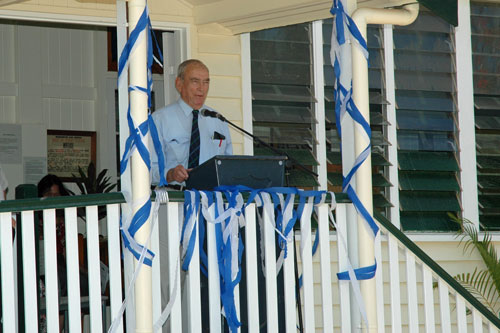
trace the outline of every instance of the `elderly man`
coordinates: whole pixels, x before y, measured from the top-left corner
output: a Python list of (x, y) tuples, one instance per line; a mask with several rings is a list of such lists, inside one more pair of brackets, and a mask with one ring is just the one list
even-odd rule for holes
[[(207, 97), (210, 83), (209, 70), (200, 60), (191, 59), (179, 64), (175, 85), (180, 97), (176, 102), (154, 112), (153, 119), (157, 128), (160, 142), (162, 147), (165, 161), (165, 177), (171, 189), (181, 189), (188, 177), (190, 170), (216, 155), (232, 155), (232, 149), (231, 138), (227, 124), (216, 118), (206, 117), (199, 113), (205, 109), (215, 111), (204, 104)], [(204, 309), (202, 313), (203, 331), (208, 331), (208, 293), (206, 277), (201, 276), (201, 296)], [(152, 157), (152, 184), (158, 184), (160, 179), (158, 167), (157, 157), (153, 152)], [(162, 279), (162, 302), (164, 307), (169, 299), (167, 280)], [(160, 240), (160, 248), (161, 258), (166, 258), (168, 251), (166, 241)], [(166, 235), (166, 223), (159, 223), (160, 235)], [(160, 264), (162, 276), (166, 276), (166, 264)], [(181, 208), (179, 213), (182, 217), (183, 212)]]
[[(175, 85), (180, 97), (176, 102), (154, 112), (153, 119), (156, 124), (165, 159), (166, 179), (169, 184), (182, 185), (188, 177), (191, 169), (216, 155), (232, 155), (232, 150), (231, 138), (227, 124), (216, 118), (205, 117), (200, 114), (200, 110), (207, 109), (213, 111), (213, 109), (204, 104), (208, 93), (210, 83), (209, 70), (201, 61), (194, 59), (184, 61), (179, 65)], [(157, 184), (159, 180), (158, 164), (153, 153), (152, 184)]]

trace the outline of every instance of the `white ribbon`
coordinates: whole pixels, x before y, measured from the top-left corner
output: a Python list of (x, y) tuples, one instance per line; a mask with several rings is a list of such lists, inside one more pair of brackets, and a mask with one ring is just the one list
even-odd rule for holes
[[(145, 246), (141, 250), (141, 254), (133, 276), (127, 289), (124, 300), (119, 310), (117, 316), (113, 320), (108, 330), (109, 333), (113, 333), (117, 330), (121, 320), (124, 312), (128, 304), (129, 298), (131, 297), (136, 280), (143, 265), (144, 260), (146, 256), (147, 251), (147, 247)], [(159, 200), (155, 200), (152, 206), (152, 218), (150, 232), (147, 239), (146, 244), (149, 244), (151, 239), (154, 226), (157, 222), (158, 218), (158, 212), (160, 204)], [(157, 198), (161, 198), (165, 197), (165, 194), (158, 195), (157, 193)], [(135, 205), (133, 202), (132, 206), (140, 206), (135, 203)], [(168, 193), (166, 199), (168, 202)], [(128, 206), (128, 203), (123, 205)]]
[(352, 265), (349, 257), (346, 238), (341, 230), (338, 226), (333, 216), (333, 211), (336, 207), (336, 201), (335, 196), (333, 192), (329, 192), (331, 196), (331, 202), (328, 213), (330, 221), (336, 229), (337, 233), (337, 239), (341, 244), (346, 254), (346, 261), (347, 269), (350, 279), (349, 281), (339, 280), (339, 283), (350, 282), (361, 314), (366, 325), (368, 328), (368, 320), (365, 305), (361, 293), (359, 281), (357, 279)]

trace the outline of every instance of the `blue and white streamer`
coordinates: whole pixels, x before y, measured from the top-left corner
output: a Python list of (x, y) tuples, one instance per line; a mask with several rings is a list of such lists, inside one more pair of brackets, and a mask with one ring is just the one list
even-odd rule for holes
[[(129, 285), (125, 294), (124, 300), (118, 312), (117, 316), (113, 319), (111, 324), (108, 330), (109, 333), (115, 333), (119, 326), (124, 312), (128, 304), (130, 297), (132, 297), (133, 288), (137, 279), (143, 263), (146, 258), (147, 253), (148, 249), (146, 247), (142, 247), (138, 261), (137, 267), (133, 275)], [(156, 195), (156, 199), (152, 207), (153, 216), (152, 217), (152, 225), (148, 236), (147, 243), (149, 243), (151, 239), (155, 224), (158, 220), (158, 214), (160, 203), (168, 203), (168, 194), (166, 189), (155, 189)], [(170, 312), (169, 309), (173, 306), (169, 303), (166, 311)], [(174, 296), (176, 291), (174, 290)]]
[[(138, 264), (119, 313), (110, 327), (109, 332), (114, 332), (127, 305), (132, 289), (143, 263), (151, 267), (154, 253), (138, 242), (133, 237), (149, 218), (153, 207), (153, 224), (157, 220), (156, 216), (160, 201), (159, 197), (152, 207), (149, 193), (141, 198), (132, 200), (131, 193), (123, 191), (127, 203), (123, 207), (120, 223), (120, 227), (124, 246), (131, 252), (138, 261)], [(160, 174), (160, 184), (165, 186), (166, 182), (164, 175), (164, 162), (162, 150), (156, 127), (149, 111), (146, 121), (138, 125), (132, 117), (129, 104), (127, 111), (127, 121), (129, 129), (129, 136), (126, 141), (125, 148), (120, 164), (120, 174), (124, 173), (128, 165), (132, 153), (137, 150), (148, 169), (152, 169), (148, 144), (148, 133), (150, 134), (158, 159)], [(151, 37), (152, 31), (146, 5), (120, 56), (118, 72), (118, 87), (128, 78), (128, 69), (130, 58), (140, 43), (144, 41), (144, 37), (147, 36), (147, 87), (129, 86), (128, 91), (134, 91), (146, 94), (148, 98), (148, 108), (151, 108), (151, 99), (152, 79), (151, 68), (153, 61), (152, 41)], [(150, 233), (147, 243), (149, 243)]]
[[(261, 207), (268, 216), (278, 236), (278, 244), (280, 248), (280, 254), (276, 263), (278, 273), (287, 255), (287, 245), (291, 240), (293, 228), (298, 218), (303, 214), (310, 216), (306, 211), (311, 211), (313, 205), (318, 205), (324, 202), (326, 191), (305, 191), (294, 188), (279, 188), (253, 189), (243, 186), (222, 186), (213, 191), (185, 191), (185, 201), (184, 208), (185, 218), (181, 236), (182, 252), (182, 269), (188, 269), (194, 248), (197, 229), (199, 232), (201, 269), (206, 273), (207, 257), (203, 250), (204, 227), (203, 220), (215, 224), (217, 257), (219, 264), (219, 274), (221, 290), (222, 312), (226, 318), (231, 332), (235, 332), (241, 324), (237, 316), (234, 295), (234, 290), (241, 278), (241, 260), (243, 245), (238, 230), (245, 225), (244, 218), (244, 210), (250, 203), (255, 202), (257, 207)], [(243, 199), (242, 192), (250, 193), (246, 203)], [(259, 216), (260, 230), (264, 229), (262, 217)], [(294, 209), (295, 197), (299, 197), (299, 205)], [(199, 221), (198, 227), (195, 222)], [(225, 198), (227, 204), (223, 203)]]
[[(129, 136), (126, 141), (124, 154), (120, 163), (120, 171), (122, 175), (127, 167), (132, 153), (137, 150), (149, 171), (151, 168), (151, 161), (148, 146), (147, 134), (150, 134), (158, 159), (160, 174), (160, 185), (166, 185), (166, 181), (164, 177), (164, 162), (162, 150), (156, 127), (149, 111), (147, 120), (138, 125), (136, 123), (132, 117), (129, 106), (127, 112), (127, 121), (129, 129)], [(151, 104), (151, 97), (152, 81), (151, 68), (153, 61), (153, 56), (151, 32), (151, 24), (149, 19), (147, 6), (146, 6), (128, 40), (120, 56), (118, 72), (118, 84), (128, 77), (128, 68), (131, 56), (138, 46), (144, 39), (147, 35), (147, 62), (148, 70), (147, 87), (129, 86), (129, 92), (135, 91), (147, 94), (148, 98), (148, 108)], [(131, 206), (131, 212), (136, 207), (140, 207), (131, 219), (129, 215), (122, 219), (121, 224), (122, 235), (125, 247), (130, 250), (137, 260), (139, 259), (143, 248), (143, 245), (137, 243), (134, 238), (136, 233), (149, 218), (151, 210), (151, 202), (148, 196), (133, 203), (129, 194), (125, 194), (127, 202)], [(147, 249), (144, 263), (150, 266), (154, 257), (154, 253)]]
[[(379, 229), (373, 218), (364, 206), (358, 197), (354, 188), (352, 187), (351, 182), (356, 172), (370, 154), (371, 152), (371, 130), (369, 124), (357, 108), (352, 97), (352, 79), (351, 44), (356, 45), (363, 53), (368, 60), (368, 55), (367, 44), (352, 19), (345, 11), (341, 0), (334, 0), (331, 12), (334, 16), (334, 22), (332, 30), (331, 50), (330, 54), (335, 74), (335, 114), (339, 137), (341, 137), (342, 130), (341, 126), (343, 118), (348, 115), (363, 129), (362, 133), (369, 143), (365, 149), (356, 158), (352, 167), (343, 178), (343, 192), (347, 193), (357, 211), (363, 218), (372, 232), (376, 241), (378, 239)], [(376, 260), (372, 266), (358, 268), (353, 271), (341, 272), (337, 274), (339, 280), (350, 280), (354, 288), (359, 290), (357, 280), (371, 279), (375, 276), (376, 268)], [(366, 315), (361, 300), (357, 300), (366, 322)]]
[[(347, 272), (343, 272), (342, 274), (348, 273), (346, 278), (340, 280), (348, 280), (351, 282), (353, 289), (352, 289), (358, 305), (362, 317), (366, 324), (366, 327), (368, 327), (368, 317), (367, 317), (365, 305), (362, 298), (359, 282), (360, 279), (355, 272), (350, 260), (349, 256), (347, 255), (345, 259), (347, 267)], [(339, 228), (333, 216), (333, 212), (336, 207), (336, 201), (334, 193), (330, 192), (331, 199), (331, 203), (328, 211), (329, 219), (331, 223), (334, 227), (337, 232), (337, 239), (343, 247), (345, 253), (348, 255), (347, 239), (345, 236), (341, 228)], [(318, 234), (316, 234), (317, 239), (314, 241), (316, 245), (319, 238)]]
[[(242, 211), (244, 202), (241, 194), (237, 191), (227, 189), (223, 192), (197, 191), (185, 191), (185, 198), (184, 211), (185, 217), (181, 237), (183, 263), (182, 268), (187, 271), (193, 254), (196, 236), (196, 229), (200, 230), (200, 259), (205, 268), (201, 270), (206, 272), (207, 262), (207, 256), (203, 252), (204, 229), (202, 216), (209, 222), (215, 224), (216, 247), (217, 259), (219, 267), (220, 295), (223, 308), (222, 310), (227, 320), (230, 329), (233, 333), (241, 324), (238, 319), (234, 297), (234, 290), (241, 278), (240, 268), (243, 245), (239, 236), (239, 227), (244, 225)], [(226, 208), (224, 202), (224, 196), (228, 203)], [(199, 221), (199, 227), (196, 226), (196, 221)]]

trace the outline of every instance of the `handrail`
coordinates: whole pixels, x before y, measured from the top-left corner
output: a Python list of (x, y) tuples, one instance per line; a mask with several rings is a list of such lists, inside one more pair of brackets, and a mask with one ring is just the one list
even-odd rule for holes
[(29, 210), (40, 210), (57, 208), (55, 209), (70, 207), (82, 207), (94, 205), (102, 205), (125, 202), (125, 201), (121, 192), (113, 192), (113, 193), (70, 196), (51, 197), (43, 198), (31, 198), (12, 200), (8, 200), (0, 202), (0, 212), (17, 212)]
[[(7, 212), (18, 212), (30, 210), (57, 209), (62, 209), (68, 207), (82, 207), (94, 205), (100, 206), (109, 204), (124, 203), (125, 201), (123, 194), (120, 192), (113, 192), (109, 193), (68, 196), (41, 198), (33, 198), (12, 200), (0, 201), (0, 213)], [(173, 202), (184, 202), (184, 193), (181, 191), (169, 191), (169, 200)], [(346, 194), (342, 193), (335, 193), (337, 203), (346, 203), (350, 202)], [(155, 192), (153, 192), (151, 197), (153, 201), (155, 197)], [(243, 195), (245, 197), (249, 194)]]
[(447, 272), (412, 241), (401, 231), (397, 228), (386, 218), (378, 212), (374, 212), (374, 216), (379, 223), (390, 233), (395, 237), (407, 248), (426, 265), (428, 266), (441, 278), (474, 307), (486, 318), (498, 328), (500, 329), (500, 319), (483, 305), (480, 301), (469, 292)]

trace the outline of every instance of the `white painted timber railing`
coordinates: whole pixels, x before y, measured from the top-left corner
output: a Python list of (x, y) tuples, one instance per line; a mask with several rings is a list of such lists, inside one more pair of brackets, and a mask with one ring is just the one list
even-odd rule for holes
[[(120, 193), (72, 197), (8, 201), (0, 203), (0, 230), (2, 313), (2, 332), (37, 332), (45, 321), (48, 332), (59, 332), (62, 326), (69, 328), (69, 332), (102, 332), (108, 330), (112, 319), (116, 318), (127, 289), (121, 281), (129, 281), (133, 266), (129, 253), (122, 253), (119, 228), (120, 204), (125, 201)], [(338, 282), (335, 273), (346, 268), (346, 253), (328, 219), (328, 208), (326, 204), (319, 207), (317, 219), (319, 241), (318, 254), (313, 258), (311, 249), (315, 236), (314, 232), (295, 231), (293, 242), (288, 243), (288, 255), (277, 278), (276, 265), (265, 265), (265, 273), (261, 274), (260, 252), (270, 262), (276, 262), (276, 232), (264, 213), (263, 227), (259, 229), (255, 205), (249, 205), (245, 212), (246, 226), (240, 230), (244, 237), (244, 264), (241, 269), (246, 281), (238, 285), (235, 293), (238, 315), (242, 322), (241, 331), (258, 332), (264, 324), (268, 332), (297, 332), (300, 325), (303, 332), (352, 332), (358, 330), (351, 314), (352, 309), (349, 282)], [(496, 332), (500, 325), (500, 321), (474, 298), (404, 235), (387, 221), (379, 217), (383, 237), (381, 245), (376, 248), (378, 267), (376, 279), (377, 291), (378, 332)], [(178, 262), (180, 258), (180, 236), (183, 199), (182, 193), (170, 192), (170, 202), (161, 206), (150, 247), (157, 254), (153, 263), (153, 321), (157, 321), (169, 300), (174, 298), (170, 316), (162, 331), (179, 332), (224, 331), (224, 321), (221, 312), (220, 289), (216, 256), (214, 225), (208, 223), (206, 235), (208, 262), (208, 282), (201, 276), (199, 251), (196, 246), (188, 272), (181, 272)], [(64, 298), (59, 296), (56, 239), (56, 209), (64, 209), (66, 260), (68, 294)], [(79, 294), (80, 250), (78, 245), (77, 220), (81, 214), (85, 215), (87, 272), (89, 287), (89, 298)], [(118, 327), (118, 332), (135, 332), (133, 301), (131, 297), (125, 318)], [(346, 233), (346, 214), (350, 202), (337, 203), (335, 214), (338, 227)], [(101, 289), (100, 263), (106, 257), (109, 270), (109, 291), (103, 296)], [(106, 247), (99, 232), (98, 206), (106, 207)], [(18, 253), (12, 239), (11, 214), (17, 215), (18, 234), (22, 235)], [(43, 216), (43, 239), (38, 242), (44, 253), (43, 258), (36, 249), (39, 216)], [(38, 290), (39, 275), (45, 275), (45, 296), (41, 298)], [(302, 287), (297, 289), (296, 269), (302, 277)], [(202, 301), (204, 291), (209, 294), (208, 301)], [(259, 241), (262, 237), (264, 244), (262, 252)], [(47, 321), (40, 319), (45, 312)], [(206, 320), (202, 319), (204, 313), (208, 314)], [(309, 220), (301, 223), (311, 224)]]
[[(120, 234), (119, 227), (120, 203), (124, 201), (120, 192), (106, 195), (94, 195), (8, 201), (0, 202), (0, 228), (2, 328), (4, 332), (60, 332), (64, 327), (66, 332), (80, 332), (84, 329), (91, 332), (103, 332), (110, 323), (106, 319), (106, 308), (110, 308), (112, 316), (116, 314), (122, 303), (122, 279)], [(64, 223), (65, 264), (65, 269), (58, 271), (57, 262), (56, 227), (57, 223)], [(99, 231), (98, 205), (105, 207), (107, 224), (107, 242), (103, 243)], [(85, 218), (85, 245), (78, 241), (77, 220)], [(67, 294), (61, 295), (59, 273), (66, 272)], [(106, 279), (109, 275), (109, 292), (105, 296), (101, 290), (101, 276)], [(88, 293), (80, 294), (80, 278), (88, 281)], [(101, 261), (106, 257), (108, 272), (101, 275)], [(16, 235), (13, 240), (12, 219), (15, 215), (17, 222)], [(86, 265), (79, 261), (82, 255), (86, 257)], [(82, 248), (88, 249), (82, 254)], [(123, 324), (119, 331), (123, 331)]]
[(500, 325), (499, 317), (488, 310), (444, 270), (398, 229), (382, 216), (376, 216), (384, 236), (384, 240), (381, 245), (375, 249), (378, 263), (379, 262), (376, 279), (377, 289), (378, 322), (379, 332), (386, 331), (382, 328), (391, 327), (393, 332), (498, 332)]

